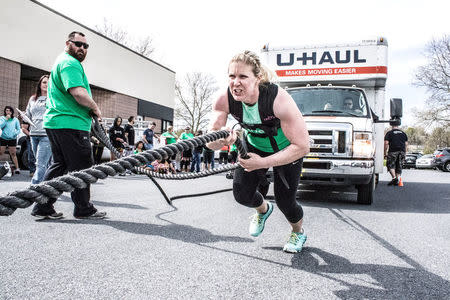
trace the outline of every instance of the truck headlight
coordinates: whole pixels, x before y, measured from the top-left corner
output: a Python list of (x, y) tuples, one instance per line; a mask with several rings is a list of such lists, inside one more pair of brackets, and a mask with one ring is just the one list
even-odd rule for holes
[(353, 155), (354, 157), (363, 158), (372, 158), (374, 154), (374, 144), (371, 133), (361, 132), (354, 132), (353, 147)]

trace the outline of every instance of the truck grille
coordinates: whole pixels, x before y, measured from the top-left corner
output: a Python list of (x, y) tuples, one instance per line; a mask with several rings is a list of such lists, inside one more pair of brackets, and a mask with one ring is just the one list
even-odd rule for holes
[(341, 156), (344, 157), (349, 155), (352, 132), (352, 128), (351, 124), (341, 123), (308, 123), (308, 131), (312, 142), (310, 146), (310, 152), (308, 156), (330, 156), (337, 157)]

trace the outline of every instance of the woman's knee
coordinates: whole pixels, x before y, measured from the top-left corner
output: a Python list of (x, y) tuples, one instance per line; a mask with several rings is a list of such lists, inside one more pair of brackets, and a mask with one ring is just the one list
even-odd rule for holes
[(248, 187), (244, 187), (243, 185), (238, 183), (234, 183), (233, 186), (233, 194), (236, 201), (237, 202), (242, 205), (250, 207), (256, 207), (260, 205), (261, 205), (262, 201), (263, 200), (261, 195), (255, 190), (257, 189), (248, 189)]

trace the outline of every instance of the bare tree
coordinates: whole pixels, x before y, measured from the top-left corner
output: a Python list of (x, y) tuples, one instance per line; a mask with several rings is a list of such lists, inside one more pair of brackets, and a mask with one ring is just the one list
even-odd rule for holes
[(194, 132), (200, 129), (205, 129), (209, 122), (208, 114), (212, 111), (212, 96), (218, 89), (216, 81), (212, 75), (198, 72), (186, 74), (183, 84), (177, 81), (175, 85), (175, 93), (177, 100), (175, 112), (175, 117), (184, 125), (190, 126)]
[(448, 126), (450, 123), (450, 35), (446, 35), (438, 40), (434, 39), (428, 44), (425, 51), (425, 55), (428, 60), (427, 64), (418, 68), (415, 78), (416, 78), (415, 85), (425, 87), (431, 95), (427, 102), (427, 108), (423, 111), (416, 110), (415, 113), (420, 122), (428, 125), (435, 124), (444, 125)]
[(152, 45), (152, 40), (149, 36), (141, 38), (130, 37), (128, 33), (121, 28), (114, 25), (104, 17), (103, 24), (95, 26), (96, 30), (103, 35), (129, 48), (146, 57), (150, 57), (154, 50), (154, 48)]

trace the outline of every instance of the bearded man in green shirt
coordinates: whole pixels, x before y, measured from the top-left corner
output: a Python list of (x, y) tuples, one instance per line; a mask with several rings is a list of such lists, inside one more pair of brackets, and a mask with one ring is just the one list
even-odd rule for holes
[[(93, 164), (92, 151), (90, 141), (90, 132), (92, 119), (91, 113), (101, 119), (101, 112), (92, 98), (90, 87), (81, 62), (85, 59), (89, 46), (83, 33), (73, 31), (68, 36), (64, 52), (58, 56), (52, 68), (48, 85), (47, 109), (43, 121), (51, 146), (53, 158), (53, 163), (47, 171), (44, 178), (45, 181), (64, 175), (65, 173), (90, 168)], [(90, 201), (90, 185), (85, 188), (76, 189), (70, 194), (74, 205), (73, 217), (81, 219), (95, 219), (104, 218), (107, 213), (98, 211)], [(53, 206), (57, 199), (52, 199), (44, 204), (36, 204), (33, 209), (32, 215), (41, 218), (58, 219), (63, 217), (63, 213), (57, 213)]]

